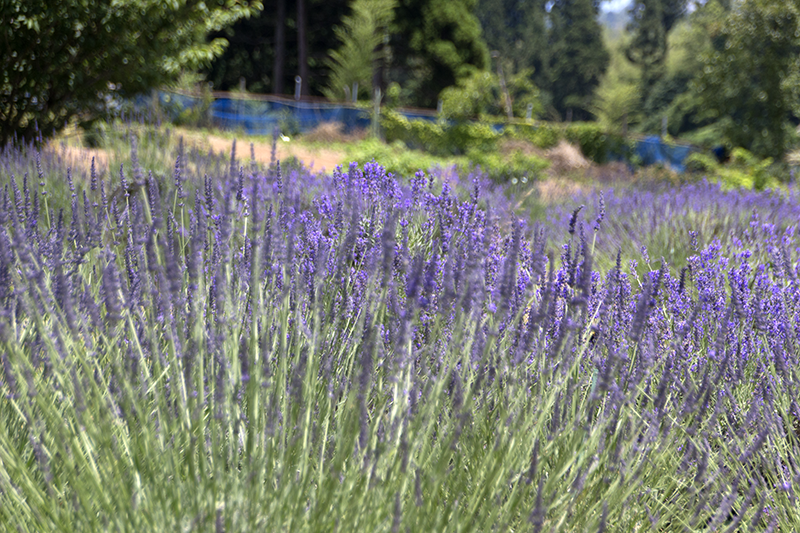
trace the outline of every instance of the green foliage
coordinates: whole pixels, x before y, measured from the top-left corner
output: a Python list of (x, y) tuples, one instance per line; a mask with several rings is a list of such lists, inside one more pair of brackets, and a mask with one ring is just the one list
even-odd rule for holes
[[(662, 69), (663, 75), (649, 88), (643, 101), (641, 110), (643, 118), (640, 129), (646, 132), (661, 132), (663, 117), (667, 117), (668, 131), (671, 135), (677, 136), (708, 125), (712, 120), (702, 102), (691, 88), (691, 81), (704, 66), (701, 60), (701, 55), (713, 51), (711, 35), (715, 32), (714, 26), (719, 24), (719, 19), (724, 17), (716, 0), (711, 0), (688, 16), (678, 21), (670, 32), (667, 39), (667, 55)], [(715, 142), (720, 143), (720, 137)]]
[(376, 139), (371, 138), (349, 146), (347, 152), (347, 161), (355, 161), (362, 165), (373, 161), (380, 161), (382, 166), (389, 172), (399, 177), (409, 178), (420, 170), (426, 171), (436, 167), (451, 167), (455, 165), (464, 165), (468, 163), (464, 158), (436, 156), (421, 150), (409, 150), (404, 143), (398, 140), (390, 144), (386, 144)]
[(380, 121), (386, 143), (392, 143), (399, 140), (411, 149), (436, 151), (436, 147), (443, 145), (444, 133), (442, 125), (436, 122), (420, 119), (410, 120), (396, 112), (389, 110), (382, 110)]
[(773, 163), (772, 157), (760, 160), (744, 148), (735, 148), (731, 154), (731, 162), (732, 170), (740, 170), (747, 173), (752, 179), (752, 187), (758, 190), (762, 190), (766, 188), (770, 181), (769, 170)]
[(694, 145), (700, 146), (709, 149), (719, 146), (724, 145), (725, 129), (723, 126), (723, 121), (717, 121), (707, 125), (696, 129), (682, 135), (682, 139)]
[(491, 125), (485, 122), (458, 122), (444, 128), (444, 135), (443, 144), (439, 146), (438, 151), (441, 153), (450, 153), (458, 155), (466, 153), (472, 150), (477, 150), (485, 152), (490, 152), (495, 150), (497, 141), (502, 135), (494, 130)]
[(702, 152), (693, 152), (685, 159), (685, 167), (687, 172), (698, 173), (707, 173), (716, 171), (719, 167), (719, 164), (716, 159), (712, 156)]
[(509, 154), (502, 154), (496, 151), (489, 152), (477, 150), (473, 150), (467, 153), (467, 158), (472, 165), (478, 166), (494, 180), (500, 182), (510, 182), (515, 184), (519, 181), (524, 184), (537, 179), (540, 174), (550, 166), (549, 161), (533, 155), (516, 151)]
[(407, 104), (430, 108), (436, 108), (439, 94), (445, 88), (455, 84), (458, 79), (469, 75), (472, 69), (485, 70), (489, 65), (489, 54), (481, 35), (481, 27), (474, 13), (476, 0), (403, 0), (396, 8), (391, 41), (392, 57), (389, 78), (399, 83), (404, 89)]
[(775, 165), (772, 158), (760, 159), (744, 148), (735, 148), (731, 153), (730, 162), (726, 165), (720, 165), (713, 156), (699, 152), (692, 153), (686, 160), (687, 171), (704, 175), (713, 180), (717, 180), (727, 188), (740, 188), (761, 190), (778, 187), (780, 182), (775, 175)]
[(610, 43), (609, 47), (611, 60), (608, 69), (602, 79), (595, 92), (592, 104), (590, 109), (604, 129), (611, 131), (620, 131), (624, 125), (636, 124), (639, 120), (639, 111), (641, 103), (641, 75), (639, 70), (628, 61), (622, 49), (626, 44), (620, 38), (616, 42)]
[(409, 149), (423, 150), (436, 155), (442, 156), (461, 155), (472, 149), (487, 151), (493, 150), (501, 134), (495, 132), (487, 123), (458, 122), (450, 125), (422, 119), (416, 119), (410, 120), (397, 113), (390, 110), (384, 110), (381, 115), (380, 123), (387, 142), (402, 141)]
[(548, 89), (552, 95), (555, 108), (562, 117), (567, 117), (571, 114), (574, 119), (589, 119), (592, 96), (606, 70), (610, 57), (603, 41), (601, 28), (597, 19), (597, 3), (592, 0), (555, 0), (550, 11), (550, 19), (551, 23), (549, 44), (550, 60), (548, 71), (550, 83)]
[(556, 146), (563, 137), (563, 132), (561, 128), (549, 122), (538, 122), (534, 124), (517, 124), (507, 127), (504, 131), (504, 136), (514, 139), (524, 140), (530, 142), (535, 146), (539, 148), (546, 149)]
[(649, 90), (661, 76), (663, 64), (666, 56), (667, 48), (667, 33), (663, 23), (663, 12), (661, 0), (636, 0), (631, 10), (632, 20), (628, 30), (633, 32), (633, 38), (626, 50), (627, 59), (642, 68), (644, 84)]
[(127, 98), (176, 79), (183, 70), (193, 70), (207, 64), (222, 52), (227, 42), (221, 38), (206, 40), (209, 34), (261, 9), (261, 1), (227, 0), (155, 2), (147, 0), (114, 1), (110, 0), (66, 0), (58, 3), (42, 0), (11, 0), (0, 3), (1, 35), (5, 48), (0, 58), (0, 142), (4, 143), (15, 136), (30, 140), (36, 136), (36, 126), (45, 135), (61, 129), (72, 117), (79, 116), (87, 122), (112, 111), (121, 98)]
[[(456, 85), (446, 88), (441, 94), (443, 116), (450, 119), (461, 120), (476, 118), (483, 119), (490, 116), (506, 116), (505, 109), (505, 97), (503, 93), (498, 75), (488, 71), (473, 71), (469, 77), (459, 79)], [(528, 105), (532, 105), (532, 116), (538, 116), (542, 110), (538, 88), (530, 81), (531, 71), (523, 71), (507, 78), (506, 87), (512, 103), (512, 112), (515, 117), (525, 117)]]
[(392, 109), (398, 107), (402, 90), (399, 84), (395, 82), (391, 82), (387, 88), (386, 95), (386, 101), (385, 105)]
[(626, 50), (626, 55), (629, 60), (642, 68), (642, 81), (646, 89), (652, 88), (664, 74), (663, 70), (668, 51), (667, 42), (668, 34), (677, 21), (685, 14), (687, 0), (635, 0), (631, 9), (632, 19), (628, 29), (632, 32), (632, 39)]
[(499, 54), (499, 58), (504, 64), (508, 63), (510, 72), (520, 72), (528, 69), (538, 78), (544, 70), (546, 61), (547, 41), (545, 1), (541, 0), (478, 0), (477, 16), (480, 21), (484, 38), (490, 50), (496, 50)]
[(332, 100), (347, 99), (354, 84), (358, 84), (360, 94), (365, 94), (367, 99), (372, 98), (373, 73), (377, 65), (387, 58), (387, 50), (382, 45), (392, 21), (397, 0), (353, 0), (351, 7), (352, 13), (342, 18), (342, 25), (334, 30), (341, 45), (339, 49), (330, 51), (328, 60), (325, 62), (331, 71), (325, 96)]
[(549, 165), (548, 161), (533, 155), (516, 152), (504, 155), (494, 151), (486, 151), (476, 148), (469, 150), (466, 155), (454, 156), (435, 155), (422, 150), (409, 150), (403, 142), (397, 140), (390, 144), (386, 144), (374, 139), (368, 139), (348, 147), (347, 161), (355, 161), (362, 165), (374, 161), (380, 161), (387, 171), (399, 177), (409, 178), (419, 170), (426, 171), (436, 168), (446, 168), (455, 167), (461, 172), (467, 172), (477, 166), (493, 180), (499, 182), (527, 183), (536, 179)]
[(172, 121), (175, 125), (196, 128), (207, 128), (211, 126), (210, 116), (209, 111), (214, 98), (210, 88), (208, 84), (204, 82), (204, 76), (200, 74), (187, 72), (182, 74), (174, 86), (174, 90), (189, 92), (194, 95), (199, 95), (199, 100), (195, 101), (193, 106), (176, 105), (176, 112)]
[(605, 132), (600, 124), (588, 122), (583, 123), (572, 123), (568, 125), (565, 130), (565, 138), (570, 142), (579, 146), (583, 154), (588, 158), (599, 164), (607, 162), (609, 155), (614, 154), (624, 155), (630, 151), (630, 142), (625, 140), (622, 136), (615, 134)]
[(781, 0), (743, 0), (726, 18), (719, 34), (725, 45), (721, 49), (704, 56), (704, 66), (694, 83), (701, 100), (717, 120), (727, 119), (723, 122), (726, 138), (732, 145), (745, 147), (760, 157), (780, 157), (787, 150), (790, 138), (789, 120), (800, 115), (800, 58), (800, 9), (795, 1), (787, 2)]

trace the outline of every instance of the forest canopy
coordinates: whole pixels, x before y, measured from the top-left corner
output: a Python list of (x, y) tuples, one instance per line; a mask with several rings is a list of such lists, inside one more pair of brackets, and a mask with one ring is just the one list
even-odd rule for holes
[(796, 143), (800, 113), (800, 0), (631, 0), (622, 12), (609, 12), (600, 0), (231, 0), (157, 2), (149, 0), (69, 0), (54, 6), (44, 0), (11, 0), (0, 5), (3, 23), (0, 141), (33, 138), (36, 128), (48, 134), (76, 118), (83, 124), (109, 113), (118, 101), (174, 82), (182, 74), (197, 73), (184, 79), (204, 79), (216, 89), (287, 95), (294, 93), (296, 76), (300, 75), (302, 96), (322, 96), (336, 100), (368, 99), (391, 92), (393, 105), (435, 108), (445, 99), (450, 113), (459, 93), (486, 89), (483, 95), (468, 94), (461, 115), (505, 120), (533, 113), (534, 118), (559, 121), (592, 120), (610, 130), (667, 134), (691, 141), (746, 148), (761, 156), (779, 157)]
[(227, 44), (223, 38), (208, 38), (210, 34), (260, 11), (263, 6), (259, 1), (235, 0), (176, 0), (169, 2), (146, 0), (8, 0), (0, 3), (0, 34), (2, 41), (0, 48), (0, 140), (3, 144), (13, 138), (33, 140), (38, 131), (46, 135), (61, 128), (73, 117), (89, 120), (104, 116), (118, 99), (141, 94), (175, 80), (183, 70), (196, 70), (208, 65), (221, 54)]

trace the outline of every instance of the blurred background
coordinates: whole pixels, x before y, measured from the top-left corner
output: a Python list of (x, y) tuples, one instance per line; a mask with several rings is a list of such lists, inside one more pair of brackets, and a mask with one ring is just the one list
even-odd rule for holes
[[(4, 23), (0, 48), (2, 100), (0, 107), (0, 142), (46, 137), (72, 125), (88, 132), (101, 120), (154, 103), (170, 120), (193, 126), (238, 128), (246, 133), (269, 133), (279, 124), (282, 134), (293, 135), (331, 121), (342, 125), (345, 132), (372, 127), (377, 138), (398, 138), (411, 148), (416, 143), (386, 124), (386, 111), (396, 110), (404, 120), (424, 119), (445, 124), (483, 123), (498, 131), (510, 124), (592, 124), (594, 133), (622, 136), (639, 144), (615, 154), (636, 165), (648, 152), (687, 147), (676, 157), (659, 156), (657, 160), (683, 171), (690, 151), (706, 154), (688, 165), (705, 171), (728, 160), (737, 147), (767, 166), (793, 160), (800, 114), (800, 10), (796, 0), (267, 0), (260, 1), (226, 0), (156, 3), (143, 0), (50, 2), (13, 0), (0, 6)], [(454, 144), (437, 150), (457, 156), (476, 147)], [(243, 119), (260, 116), (268, 121), (250, 125)], [(604, 146), (603, 156), (616, 155)], [(656, 148), (640, 149), (643, 141)]]

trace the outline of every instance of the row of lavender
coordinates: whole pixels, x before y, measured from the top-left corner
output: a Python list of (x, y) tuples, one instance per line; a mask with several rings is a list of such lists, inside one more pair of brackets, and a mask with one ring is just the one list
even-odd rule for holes
[[(656, 193), (626, 191), (585, 197), (587, 208), (553, 207), (542, 223), (518, 220), (504, 194), (481, 177), (439, 170), (398, 181), (375, 163), (324, 175), (239, 164), (181, 150), (170, 178), (140, 168), (135, 141), (129, 167), (122, 167), (112, 183), (92, 166), (84, 178), (34, 150), (6, 149), (1, 166), (4, 189), (0, 214), (0, 329), (3, 404), (0, 410), (1, 524), (22, 530), (44, 525), (67, 530), (157, 528), (228, 530), (280, 529), (461, 530), (515, 529), (539, 531), (617, 528), (660, 531), (751, 531), (800, 529), (796, 495), (800, 487), (800, 387), (798, 383), (800, 289), (795, 225), (800, 207), (794, 198), (721, 191), (707, 184)], [(648, 236), (665, 234), (679, 264), (648, 258)]]

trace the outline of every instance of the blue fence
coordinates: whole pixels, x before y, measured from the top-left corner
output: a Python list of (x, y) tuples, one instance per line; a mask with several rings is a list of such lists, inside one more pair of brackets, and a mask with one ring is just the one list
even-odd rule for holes
[(271, 134), (276, 127), (285, 131), (289, 129), (298, 132), (307, 132), (324, 122), (334, 122), (341, 123), (345, 132), (368, 127), (370, 123), (369, 113), (362, 109), (345, 107), (341, 105), (312, 102), (286, 102), (247, 100), (223, 98), (214, 101), (210, 109), (211, 119), (214, 125), (226, 129), (242, 129), (249, 134)]
[[(369, 127), (371, 119), (369, 110), (352, 105), (315, 101), (295, 101), (277, 97), (233, 98), (227, 93), (215, 93), (208, 110), (210, 120), (214, 127), (232, 130), (241, 130), (250, 135), (270, 135), (277, 129), (282, 132), (291, 134), (308, 132), (323, 123), (330, 122), (342, 123), (344, 133)], [(634, 153), (643, 165), (662, 164), (680, 172), (685, 172), (685, 160), (695, 147), (682, 144), (666, 143), (656, 135), (635, 141)], [(202, 104), (202, 99), (177, 93), (160, 91), (158, 95), (159, 103), (171, 119)], [(416, 119), (435, 120), (435, 115), (432, 111), (400, 109), (399, 113), (410, 120)], [(494, 130), (502, 131), (502, 124), (494, 124)], [(145, 103), (144, 99), (137, 101), (140, 105)]]
[[(223, 129), (241, 130), (250, 135), (270, 135), (277, 129), (285, 133), (305, 133), (326, 122), (336, 122), (342, 124), (345, 133), (369, 127), (371, 118), (368, 110), (352, 105), (314, 101), (296, 101), (275, 97), (245, 98), (232, 97), (225, 93), (215, 93), (214, 99), (209, 103), (208, 116), (213, 126)], [(157, 96), (161, 108), (172, 121), (183, 113), (203, 104), (202, 98), (170, 92), (160, 91)], [(426, 117), (424, 112), (409, 111), (404, 113), (409, 119)], [(145, 99), (138, 99), (137, 104), (141, 106), (150, 103)]]

